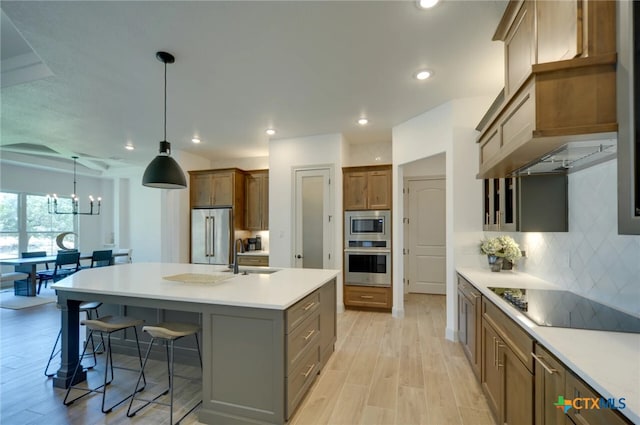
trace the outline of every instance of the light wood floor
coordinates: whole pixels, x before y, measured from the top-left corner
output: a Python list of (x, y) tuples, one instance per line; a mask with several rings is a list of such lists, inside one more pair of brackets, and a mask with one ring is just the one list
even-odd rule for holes
[[(374, 424), (495, 425), (484, 397), (459, 344), (444, 340), (445, 317), (444, 296), (411, 295), (405, 297), (405, 319), (395, 319), (388, 313), (349, 311), (338, 315), (338, 339), (335, 352), (290, 422), (294, 425), (319, 424)], [(59, 327), (59, 313), (54, 303), (22, 310), (0, 309), (0, 423), (16, 425), (37, 424), (158, 424), (169, 423), (167, 407), (150, 406), (131, 419), (126, 417), (126, 403), (106, 415), (100, 412), (100, 395), (90, 395), (68, 407), (63, 406), (64, 390), (52, 388), (51, 380), (43, 375), (44, 366)], [(188, 381), (177, 382), (178, 405), (188, 404), (200, 397), (198, 385)], [(145, 392), (151, 393), (163, 385), (166, 366), (160, 362), (152, 362), (148, 378), (149, 384)], [(116, 377), (109, 398), (128, 391), (135, 377), (134, 372), (116, 371)], [(88, 373), (91, 384), (102, 380), (101, 370)], [(197, 413), (192, 413), (182, 422), (186, 425), (198, 424)], [(183, 367), (181, 374), (196, 376), (200, 370)], [(136, 366), (132, 358), (115, 358), (131, 366)], [(118, 379), (128, 385), (117, 386)], [(173, 413), (178, 418), (179, 410)]]

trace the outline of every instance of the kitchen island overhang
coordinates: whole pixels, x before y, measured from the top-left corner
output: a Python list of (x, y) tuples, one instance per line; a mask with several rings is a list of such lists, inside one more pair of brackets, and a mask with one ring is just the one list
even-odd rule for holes
[[(336, 335), (336, 280), (339, 270), (303, 269), (281, 269), (274, 273), (239, 275), (229, 274), (224, 266), (169, 263), (134, 263), (120, 266), (84, 270), (55, 284), (62, 311), (63, 346), (61, 366), (54, 380), (54, 387), (67, 387), (78, 359), (79, 341), (76, 335), (79, 323), (79, 304), (84, 301), (100, 301), (106, 304), (120, 306), (122, 312), (132, 308), (138, 314), (145, 309), (196, 313), (202, 325), (203, 353), (203, 403), (198, 417), (202, 423), (283, 423), (290, 417), (313, 380), (333, 351)], [(222, 276), (216, 283), (191, 283), (164, 279), (181, 275)]]

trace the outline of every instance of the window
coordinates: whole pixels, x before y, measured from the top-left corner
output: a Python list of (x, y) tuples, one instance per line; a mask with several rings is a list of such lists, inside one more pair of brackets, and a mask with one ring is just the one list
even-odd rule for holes
[[(47, 196), (21, 193), (14, 193), (0, 192), (0, 257), (5, 258), (14, 258), (19, 257), (21, 252), (28, 251), (45, 251), (51, 255), (57, 251), (56, 238), (61, 234), (67, 232), (75, 232), (76, 228), (75, 216), (71, 214), (49, 214)], [(65, 235), (65, 247), (72, 248), (76, 247), (76, 235)], [(71, 209), (71, 198), (59, 198), (58, 203), (62, 210)]]
[(0, 192), (0, 258), (14, 258), (18, 257), (19, 247), (19, 228), (18, 205), (18, 194), (12, 193)]

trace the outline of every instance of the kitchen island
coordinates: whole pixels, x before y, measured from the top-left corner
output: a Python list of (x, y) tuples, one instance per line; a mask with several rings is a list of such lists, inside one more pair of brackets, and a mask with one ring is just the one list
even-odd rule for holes
[(291, 416), (319, 371), (333, 351), (336, 335), (336, 278), (338, 270), (301, 269), (253, 270), (248, 274), (231, 274), (225, 266), (168, 263), (135, 263), (118, 266), (83, 270), (53, 285), (61, 306), (63, 338), (61, 366), (54, 380), (54, 386), (64, 388), (69, 387), (74, 368), (78, 362), (79, 342), (77, 335), (80, 302), (99, 301), (109, 305), (119, 305), (121, 313), (133, 315), (143, 309), (156, 309), (158, 318), (176, 320), (175, 311), (199, 316), (202, 330), (203, 380), (203, 403), (198, 415), (200, 422), (211, 424), (269, 423), (282, 424)]

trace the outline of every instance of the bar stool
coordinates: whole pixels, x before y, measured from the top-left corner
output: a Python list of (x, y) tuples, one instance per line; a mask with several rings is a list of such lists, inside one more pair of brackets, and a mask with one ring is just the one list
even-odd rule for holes
[[(129, 399), (131, 394), (114, 404), (105, 410), (105, 400), (107, 391), (107, 387), (112, 381), (114, 377), (113, 368), (114, 370), (111, 343), (111, 335), (115, 332), (124, 330), (132, 327), (135, 335), (140, 365), (142, 369), (142, 358), (136, 326), (140, 326), (144, 324), (144, 320), (121, 316), (106, 316), (98, 319), (91, 319), (83, 320), (80, 324), (86, 325), (90, 332), (80, 357), (80, 361), (84, 356), (94, 332), (98, 332), (102, 335), (107, 334), (105, 365), (103, 385), (93, 388), (87, 388), (71, 385), (67, 390), (64, 401), (64, 405), (68, 406), (77, 400), (91, 393), (102, 393), (102, 413), (108, 413), (115, 407)], [(84, 391), (83, 394), (71, 400), (67, 400), (72, 389)], [(82, 366), (79, 360), (72, 377), (71, 382), (75, 382), (75, 377)], [(146, 380), (142, 372), (142, 377), (144, 384), (139, 390), (136, 383), (136, 392), (142, 390), (146, 384)], [(126, 370), (136, 370), (124, 367), (114, 367)], [(110, 379), (108, 379), (108, 373), (110, 369), (111, 375)]]
[[(81, 303), (79, 307), (80, 311), (85, 313), (88, 319), (98, 318), (99, 318), (98, 308), (103, 304), (100, 302), (84, 302), (86, 303)], [(60, 329), (50, 355), (44, 372), (45, 376), (50, 377), (54, 376), (56, 372), (50, 373), (48, 370), (52, 361), (61, 351), (61, 347), (58, 349), (58, 344), (61, 339), (62, 329)], [(101, 341), (96, 348), (92, 334), (90, 340), (88, 337), (87, 341), (91, 340), (92, 347), (92, 351), (86, 355), (93, 355), (93, 365), (86, 368), (91, 370), (97, 363), (96, 354), (99, 354), (103, 351), (97, 351), (101, 346), (104, 350), (104, 337), (101, 334)], [(82, 361), (82, 356), (79, 361)], [(60, 308), (59, 304), (57, 308)]]
[[(174, 374), (174, 341), (186, 336), (194, 335), (198, 352), (201, 369), (202, 371), (202, 360), (198, 337), (199, 326), (191, 323), (165, 322), (151, 326), (144, 326), (143, 331), (148, 333), (152, 338), (146, 353), (134, 391), (127, 412), (127, 417), (132, 417), (142, 409), (152, 403), (170, 407), (169, 414), (170, 424), (173, 424), (173, 409), (174, 377), (178, 377), (190, 380), (193, 378)], [(168, 371), (168, 388), (156, 396), (152, 399), (143, 399), (136, 395), (137, 389), (140, 379), (144, 377), (143, 373), (153, 345), (156, 340), (162, 341), (166, 349), (166, 355)], [(182, 420), (202, 403), (201, 399), (179, 419), (175, 424), (179, 424)], [(134, 411), (131, 411), (133, 404), (135, 400), (146, 402)], [(167, 394), (170, 393), (170, 403), (158, 401), (159, 398)]]

